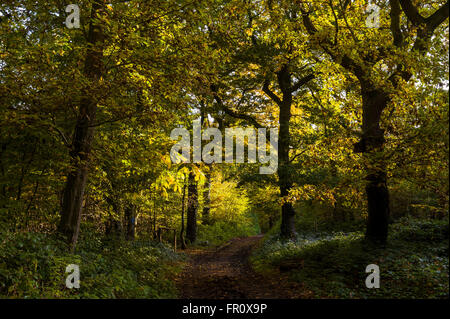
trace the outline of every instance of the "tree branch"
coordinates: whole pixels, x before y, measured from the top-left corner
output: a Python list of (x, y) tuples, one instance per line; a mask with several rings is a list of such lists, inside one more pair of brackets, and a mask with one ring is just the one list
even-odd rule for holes
[[(413, 24), (418, 27), (417, 37), (416, 38), (413, 46), (412, 51), (416, 51), (423, 55), (428, 51), (429, 41), (435, 29), (449, 17), (449, 0), (437, 10), (433, 14), (427, 18), (422, 17), (410, 0), (398, 0), (404, 13)], [(398, 82), (398, 77), (400, 77), (407, 81), (412, 77), (412, 73), (401, 64), (397, 66), (397, 71), (392, 74), (388, 79), (396, 86)], [(397, 1), (393, 0), (391, 4)]]
[(449, 17), (449, 1), (448, 1), (443, 5), (433, 14), (429, 17), (425, 19), (428, 27), (429, 31), (434, 32), (435, 29)]
[(217, 92), (217, 88), (213, 85), (211, 85), (211, 90), (213, 94), (213, 96), (216, 102), (219, 106), (225, 113), (226, 114), (234, 118), (242, 119), (248, 122), (253, 126), (257, 128), (261, 128), (265, 126), (263, 126), (252, 116), (247, 114), (241, 113), (239, 113), (229, 108), (223, 103), (222, 99), (218, 96)]
[(333, 17), (334, 15), (335, 32), (334, 41), (334, 45), (337, 45), (339, 32), (339, 27), (338, 18), (335, 12), (332, 1), (330, 0), (329, 1), (328, 3), (332, 11)]
[(289, 161), (291, 163), (298, 157), (305, 153), (308, 149), (306, 149), (294, 155)]
[[(360, 80), (364, 80), (365, 73), (363, 70), (352, 58), (345, 54), (340, 56), (333, 53), (327, 46), (333, 47), (329, 39), (325, 39), (319, 44), (322, 48), (335, 62), (340, 64), (343, 67), (354, 73), (356, 77)], [(302, 8), (301, 8), (303, 24), (304, 24), (305, 28), (310, 35), (310, 36), (314, 36), (317, 32), (316, 28), (309, 17), (309, 13)], [(323, 44), (324, 41), (327, 45)]]
[(311, 74), (304, 77), (299, 80), (292, 86), (291, 91), (291, 92), (295, 92), (296, 91), (301, 87), (306, 84), (311, 80), (315, 78), (315, 75), (313, 74)]
[(262, 89), (264, 93), (265, 93), (279, 106), (283, 105), (281, 100), (274, 92), (270, 90), (269, 85), (269, 80), (266, 79), (264, 82), (263, 87)]
[(399, 0), (402, 8), (408, 19), (416, 26), (420, 26), (421, 24), (425, 24), (428, 32), (433, 33), (436, 28), (448, 18), (449, 14), (449, 0), (437, 10), (429, 17), (425, 18), (419, 13), (417, 8), (412, 4), (411, 0)]
[(425, 24), (425, 18), (421, 16), (417, 9), (412, 3), (410, 0), (399, 0), (399, 1), (404, 12), (408, 19), (411, 21), (413, 25), (418, 26), (421, 24)]
[(400, 48), (403, 44), (403, 35), (400, 28), (400, 21), (401, 9), (400, 5), (399, 0), (390, 0), (390, 8), (391, 6), (390, 17), (391, 21), (390, 26), (394, 40), (394, 45)]

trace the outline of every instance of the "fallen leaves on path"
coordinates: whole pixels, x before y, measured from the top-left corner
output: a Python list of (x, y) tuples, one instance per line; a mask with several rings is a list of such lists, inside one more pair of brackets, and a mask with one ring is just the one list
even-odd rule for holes
[(186, 252), (190, 259), (179, 279), (177, 281), (177, 285), (180, 292), (180, 298), (191, 299), (258, 299), (262, 298), (273, 299), (311, 298), (312, 294), (303, 287), (303, 285), (288, 280), (287, 275), (283, 274), (279, 274), (268, 276), (263, 276), (256, 273), (252, 270), (248, 262), (248, 258), (252, 250), (262, 238), (262, 235), (250, 237), (233, 239), (225, 245), (215, 250), (197, 250), (191, 249)]

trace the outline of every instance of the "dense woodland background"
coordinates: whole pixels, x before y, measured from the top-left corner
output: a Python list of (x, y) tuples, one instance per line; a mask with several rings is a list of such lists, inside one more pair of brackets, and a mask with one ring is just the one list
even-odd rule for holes
[[(265, 234), (249, 258), (255, 272), (273, 280), (280, 272), (287, 273), (291, 281), (302, 282), (312, 298), (448, 298), (448, 229), (449, 191), (448, 2), (404, 0), (372, 1), (379, 6), (379, 27), (367, 27), (368, 1), (352, 0), (289, 1), (259, 0), (78, 1), (81, 18), (79, 30), (65, 27), (67, 1), (7, 0), (0, 3), (0, 298), (173, 298), (179, 295), (175, 282), (189, 257), (182, 249), (212, 249), (233, 238)], [(259, 164), (172, 164), (168, 153), (175, 142), (169, 138), (171, 130), (181, 126), (190, 129), (196, 119), (201, 119), (202, 127), (277, 127), (279, 131), (278, 170), (276, 174), (258, 174)], [(81, 289), (65, 289), (65, 266), (80, 263), (82, 274)], [(364, 284), (366, 264), (380, 264), (382, 283), (380, 289), (367, 289)], [(173, 250), (174, 236), (178, 250)]]

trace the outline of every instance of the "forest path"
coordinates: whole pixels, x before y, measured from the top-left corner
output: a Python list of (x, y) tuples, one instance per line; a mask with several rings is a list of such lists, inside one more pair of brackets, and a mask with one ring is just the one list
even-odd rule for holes
[(282, 298), (286, 299), (291, 298), (312, 298), (311, 293), (304, 289), (301, 284), (290, 282), (285, 274), (278, 274), (268, 277), (262, 276), (254, 272), (249, 265), (248, 259), (252, 250), (258, 243), (262, 239), (262, 235), (243, 238), (234, 238), (226, 244), (215, 250), (190, 249), (186, 250), (186, 254), (190, 257), (189, 261), (180, 277), (176, 280), (180, 298), (193, 299), (255, 299), (260, 298), (277, 299)]

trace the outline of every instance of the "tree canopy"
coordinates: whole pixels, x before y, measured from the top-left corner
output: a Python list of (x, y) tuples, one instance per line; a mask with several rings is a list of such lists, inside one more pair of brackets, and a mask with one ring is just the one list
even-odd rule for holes
[[(408, 241), (410, 229), (418, 227), (426, 239), (415, 247), (422, 253), (435, 244), (434, 231), (448, 236), (449, 156), (448, 1), (384, 0), (369, 2), (361, 0), (290, 1), (280, 0), (203, 0), (131, 1), (78, 0), (75, 10), (64, 1), (7, 0), (0, 3), (0, 247), (9, 246), (0, 260), (0, 296), (38, 296), (44, 290), (47, 297), (69, 297), (54, 287), (38, 287), (10, 270), (16, 251), (8, 238), (21, 237), (16, 242), (27, 242), (37, 235), (28, 258), (41, 262), (34, 255), (49, 239), (58, 243), (52, 255), (63, 257), (47, 267), (49, 272), (77, 255), (81, 264), (83, 251), (99, 255), (106, 246), (122, 257), (108, 256), (120, 267), (126, 245), (151, 245), (129, 253), (135, 269), (140, 267), (139, 255), (157, 257), (146, 264), (173, 263), (178, 255), (154, 244), (168, 241), (177, 248), (219, 246), (233, 238), (266, 234), (264, 245), (251, 257), (255, 269), (277, 268), (297, 272), (295, 264), (311, 261), (327, 249), (367, 249), (395, 251), (399, 240)], [(199, 148), (213, 140), (206, 132), (221, 132), (221, 145), (225, 146), (225, 132), (232, 128), (255, 129), (259, 148), (273, 146), (272, 138), (277, 137), (277, 170), (272, 174), (260, 174), (261, 161), (250, 161), (251, 138), (235, 137), (245, 145), (245, 163), (191, 161), (174, 163), (169, 153), (176, 142), (170, 135), (178, 127), (189, 131), (189, 145), (195, 149), (196, 121), (200, 124)], [(138, 281), (112, 296), (172, 296), (174, 289), (140, 290)], [(310, 290), (322, 296), (340, 296), (334, 286), (331, 291)], [(87, 296), (111, 297), (107, 289), (99, 292), (85, 292)], [(435, 264), (448, 277), (448, 264)], [(308, 277), (309, 263), (296, 278)], [(443, 283), (441, 274), (428, 280)], [(261, 128), (266, 128), (263, 142), (259, 142)], [(225, 158), (227, 149), (213, 150)], [(157, 279), (151, 279), (152, 284), (167, 287)], [(442, 296), (441, 286), (431, 293)], [(430, 253), (429, 261), (440, 254)]]

